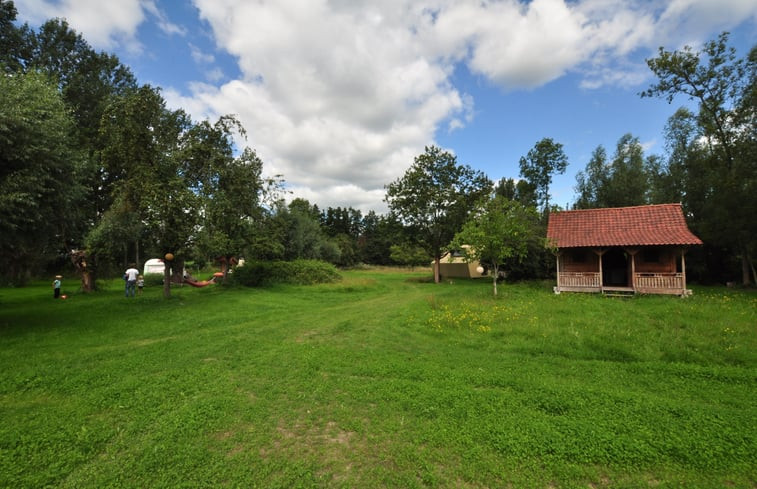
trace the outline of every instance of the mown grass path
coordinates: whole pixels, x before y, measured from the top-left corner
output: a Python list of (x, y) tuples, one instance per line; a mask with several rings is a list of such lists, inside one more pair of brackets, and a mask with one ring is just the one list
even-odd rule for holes
[(495, 301), (487, 281), (426, 282), (426, 272), (346, 271), (342, 283), (304, 287), (176, 289), (167, 301), (155, 287), (136, 299), (125, 299), (117, 281), (99, 293), (54, 302), (48, 284), (0, 292), (0, 487), (438, 487), (442, 488), (523, 487), (755, 487), (757, 442), (757, 293), (700, 287), (692, 298), (642, 297), (627, 300), (585, 295), (552, 295), (548, 283), (504, 285)]

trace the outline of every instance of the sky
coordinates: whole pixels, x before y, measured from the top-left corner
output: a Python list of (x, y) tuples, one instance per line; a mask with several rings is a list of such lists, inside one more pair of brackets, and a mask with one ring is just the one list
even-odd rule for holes
[(661, 46), (673, 51), (687, 45), (696, 48), (726, 30), (742, 58), (757, 41), (757, 1), (751, 0), (369, 0), (15, 0), (19, 20), (35, 28), (51, 17), (63, 18), (96, 49), (112, 53), (132, 69), (139, 83), (160, 87), (170, 109), (185, 109), (197, 121), (235, 113), (248, 135), (236, 144), (254, 149), (263, 161), (266, 175), (282, 175), (291, 198), (302, 197), (321, 207), (349, 207), (386, 213), (385, 186), (401, 177), (428, 145), (436, 145), (456, 155), (458, 162), (484, 172), (490, 179), (519, 178), (519, 161), (540, 139), (551, 138), (562, 145), (569, 164), (565, 174), (553, 176), (550, 201), (565, 208), (575, 202), (575, 174), (584, 169), (595, 149), (602, 144), (611, 158), (618, 140), (627, 132), (640, 139), (646, 154), (664, 155), (665, 122), (686, 100), (643, 99), (638, 95), (655, 81), (644, 60), (655, 56)]

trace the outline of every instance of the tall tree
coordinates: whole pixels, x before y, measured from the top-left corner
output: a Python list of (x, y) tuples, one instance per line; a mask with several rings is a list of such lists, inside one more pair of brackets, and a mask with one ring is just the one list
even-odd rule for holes
[(646, 172), (643, 150), (638, 138), (626, 133), (619, 140), (610, 167), (610, 179), (606, 182), (607, 188), (605, 194), (605, 206), (610, 207), (618, 207), (640, 205), (647, 203), (648, 179)]
[(577, 183), (575, 189), (578, 195), (575, 208), (584, 208), (618, 207), (648, 204), (649, 186), (648, 163), (653, 163), (657, 160), (645, 161), (642, 147), (638, 139), (630, 134), (625, 134), (618, 141), (612, 161), (608, 162), (605, 149), (600, 145), (594, 151), (585, 169), (576, 175)]
[(0, 71), (11, 72), (18, 72), (23, 70), (24, 66), (24, 62), (30, 55), (31, 47), (28, 40), (34, 36), (27, 24), (17, 28), (14, 23), (16, 20), (18, 12), (12, 1), (0, 0)]
[(677, 51), (667, 51), (661, 47), (657, 57), (647, 60), (647, 64), (659, 80), (640, 95), (644, 97), (662, 97), (671, 102), (680, 95), (698, 103), (697, 122), (711, 157), (712, 164), (709, 176), (709, 188), (706, 194), (708, 214), (704, 228), (710, 230), (703, 239), (731, 249), (742, 262), (742, 281), (746, 284), (750, 282), (750, 273), (757, 275), (752, 257), (757, 250), (757, 220), (753, 219), (757, 211), (757, 201), (754, 197), (757, 186), (757, 163), (754, 158), (757, 135), (754, 104), (757, 63), (757, 46), (744, 58), (738, 58), (734, 48), (728, 46), (729, 33), (723, 33), (716, 39), (706, 43), (700, 52), (687, 46)]
[(681, 107), (669, 119), (665, 127), (665, 146), (668, 158), (660, 161), (658, 166), (651, 168), (650, 183), (653, 203), (681, 202), (686, 213), (691, 215), (693, 211), (692, 204), (696, 209), (696, 202), (701, 200), (694, 188), (695, 183), (693, 178), (696, 174), (696, 167), (701, 166), (695, 163), (698, 159), (695, 154), (699, 147), (697, 140), (701, 134), (697, 127), (695, 115), (687, 108)]
[(114, 97), (122, 96), (137, 88), (137, 83), (129, 68), (121, 64), (115, 55), (95, 51), (81, 35), (71, 28), (65, 20), (52, 19), (45, 22), (35, 33), (25, 25), (19, 29), (16, 38), (20, 38), (21, 46), (13, 52), (16, 67), (29, 71), (42, 71), (48, 74), (57, 84), (64, 100), (72, 115), (74, 122), (74, 143), (86, 158), (82, 176), (88, 190), (87, 205), (78, 210), (82, 213), (81, 222), (90, 223), (97, 219), (112, 204), (113, 190), (110, 174), (104, 171), (102, 163), (99, 159), (101, 145), (99, 139), (99, 125), (104, 112)]
[(477, 260), (487, 266), (492, 275), (494, 296), (498, 294), (497, 283), (502, 265), (509, 259), (521, 260), (527, 255), (529, 242), (535, 239), (538, 217), (534, 208), (526, 207), (519, 203), (500, 196), (483, 201), (455, 237), (449, 247), (462, 251), (467, 261)]
[(574, 208), (581, 209), (598, 208), (607, 207), (606, 189), (609, 176), (609, 170), (606, 149), (600, 144), (592, 153), (591, 157), (584, 170), (578, 172), (576, 176), (577, 184), (575, 188), (578, 195)]
[[(182, 269), (181, 258), (188, 253), (201, 202), (188, 179), (179, 154), (181, 136), (189, 129), (190, 121), (184, 111), (168, 111), (159, 90), (144, 85), (127, 96), (115, 100), (107, 109), (100, 128), (102, 137), (106, 143), (102, 155), (104, 166), (115, 178), (114, 190), (117, 199), (123, 202), (122, 211), (135, 215), (136, 221), (126, 216), (118, 220), (122, 222), (137, 222), (156, 250), (162, 255), (170, 252), (179, 259), (174, 267), (180, 274)], [(129, 234), (118, 236), (108, 236), (96, 229), (92, 233), (102, 238), (119, 241), (126, 245), (139, 243), (139, 235), (135, 230), (117, 228)], [(164, 295), (170, 296), (170, 277), (166, 277)], [(139, 261), (137, 252), (133, 261)]]
[(396, 215), (416, 232), (420, 242), (435, 262), (435, 282), (439, 283), (439, 264), (444, 248), (463, 224), (479, 199), (491, 192), (492, 183), (484, 174), (458, 162), (454, 155), (435, 146), (425, 147), (425, 152), (415, 158), (413, 165), (407, 170), (403, 176), (388, 185), (385, 200)]
[(568, 160), (563, 150), (563, 144), (554, 142), (551, 138), (544, 138), (538, 141), (525, 157), (521, 157), (519, 162), (520, 166), (520, 175), (533, 185), (536, 191), (537, 200), (545, 213), (549, 211), (549, 201), (550, 197), (549, 190), (552, 180), (553, 174), (563, 174), (566, 170), (568, 164)]
[(363, 219), (362, 226), (362, 233), (359, 239), (359, 245), (361, 258), (362, 262), (379, 265), (391, 265), (391, 246), (405, 241), (405, 229), (398, 217), (394, 213), (389, 213), (385, 215), (378, 215), (373, 211), (369, 211)]
[[(262, 177), (263, 162), (251, 148), (245, 148), (239, 156), (234, 156), (233, 136), (235, 132), (244, 137), (246, 133), (240, 122), (233, 116), (228, 115), (220, 118), (213, 124), (207, 121), (192, 125), (182, 136), (178, 153), (180, 171), (187, 183), (201, 199), (200, 225), (195, 238), (200, 253), (211, 258), (222, 257), (226, 264), (232, 263), (232, 258), (241, 255), (255, 240), (255, 235), (261, 224), (264, 212), (262, 205), (265, 193), (270, 191), (270, 187), (277, 185), (276, 180)], [(224, 280), (229, 267), (224, 267)]]
[(537, 207), (536, 192), (534, 185), (523, 179), (516, 180), (512, 178), (502, 178), (495, 187), (494, 193), (507, 199), (516, 201), (527, 207)]
[(32, 270), (34, 265), (54, 257), (67, 248), (72, 222), (67, 212), (81, 204), (82, 192), (77, 180), (79, 160), (71, 142), (72, 122), (56, 87), (45, 75), (36, 73), (10, 75), (0, 72), (0, 217), (0, 268), (16, 283), (25, 279), (25, 271)]

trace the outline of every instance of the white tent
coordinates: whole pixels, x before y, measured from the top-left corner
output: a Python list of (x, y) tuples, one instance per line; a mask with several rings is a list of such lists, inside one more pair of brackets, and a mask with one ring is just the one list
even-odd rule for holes
[(157, 258), (153, 258), (146, 261), (144, 265), (144, 275), (153, 274), (164, 274), (165, 265), (162, 259)]

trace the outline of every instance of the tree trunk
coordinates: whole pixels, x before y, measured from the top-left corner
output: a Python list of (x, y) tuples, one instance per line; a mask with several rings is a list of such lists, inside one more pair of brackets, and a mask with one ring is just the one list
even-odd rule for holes
[(173, 283), (183, 284), (184, 280), (183, 272), (184, 272), (184, 259), (175, 259), (170, 262), (172, 270), (172, 279)]
[(748, 286), (751, 281), (751, 272), (753, 267), (750, 266), (750, 261), (748, 253), (744, 250), (741, 255), (742, 269), (742, 282), (744, 286)]
[(164, 269), (163, 292), (164, 298), (169, 298), (171, 294), (171, 262), (164, 261), (165, 266)]
[(440, 265), (441, 257), (439, 256), (435, 256), (434, 278), (435, 283), (440, 283), (441, 279), (440, 269)]
[(495, 297), (498, 295), (497, 283), (499, 274), (498, 273), (498, 267), (495, 266), (493, 270), (493, 293)]
[(70, 256), (72, 263), (81, 276), (81, 288), (83, 292), (91, 292), (95, 289), (94, 258), (93, 256), (89, 256), (85, 251), (73, 251)]

